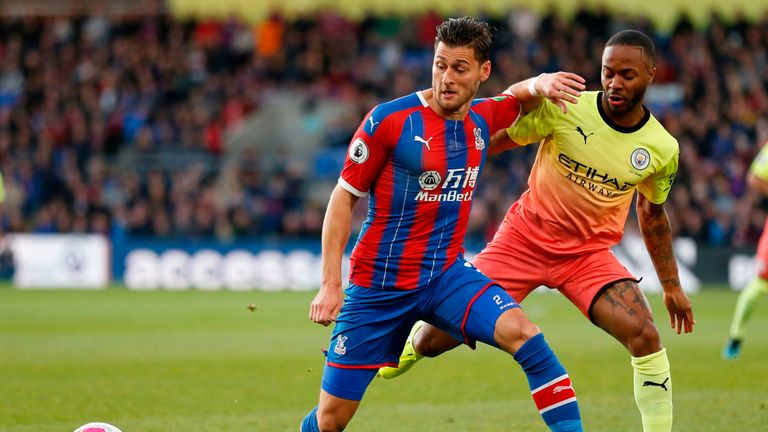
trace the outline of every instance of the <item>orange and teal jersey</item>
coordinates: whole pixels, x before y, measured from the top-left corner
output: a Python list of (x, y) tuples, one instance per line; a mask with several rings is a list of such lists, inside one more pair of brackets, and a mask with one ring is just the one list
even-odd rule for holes
[(660, 204), (666, 200), (677, 170), (679, 153), (678, 143), (646, 108), (646, 115), (635, 127), (627, 128), (615, 124), (604, 111), (600, 102), (603, 92), (583, 92), (577, 104), (569, 104), (567, 115), (547, 99), (506, 130), (512, 140), (520, 145), (541, 142), (528, 182), (529, 188), (510, 211), (521, 215), (528, 233), (541, 245), (552, 252), (565, 253), (583, 253), (610, 247), (620, 241), (629, 209), (636, 189), (653, 203)]
[(763, 180), (768, 181), (768, 145), (764, 145), (758, 154), (753, 161), (749, 169), (749, 173), (756, 176)]

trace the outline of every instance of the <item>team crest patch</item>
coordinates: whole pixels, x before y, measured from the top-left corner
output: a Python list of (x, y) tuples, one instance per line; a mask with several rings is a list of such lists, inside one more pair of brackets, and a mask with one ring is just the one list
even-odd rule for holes
[(422, 189), (428, 191), (434, 190), (439, 186), (441, 182), (441, 178), (440, 174), (436, 171), (425, 171), (419, 178), (419, 183)]
[(631, 164), (635, 169), (642, 170), (648, 167), (650, 163), (651, 159), (649, 152), (643, 148), (638, 148), (633, 151), (631, 155)]
[(477, 150), (483, 150), (485, 147), (485, 142), (483, 138), (482, 137), (482, 132), (481, 128), (475, 128), (473, 129), (475, 144), (475, 146)]
[(352, 143), (349, 148), (349, 158), (354, 162), (360, 164), (364, 162), (368, 159), (369, 153), (368, 148), (366, 144), (361, 138), (356, 138)]
[(338, 335), (334, 349), (334, 353), (340, 356), (342, 356), (346, 354), (347, 349), (345, 345), (345, 343), (347, 339), (347, 337), (342, 335)]

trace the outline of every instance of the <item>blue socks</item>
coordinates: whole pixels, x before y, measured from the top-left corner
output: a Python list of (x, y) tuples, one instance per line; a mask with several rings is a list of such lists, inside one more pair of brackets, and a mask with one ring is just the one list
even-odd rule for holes
[(318, 408), (316, 405), (312, 410), (303, 420), (300, 427), (300, 432), (319, 432), (319, 428), (317, 423), (317, 419), (316, 415)]
[(552, 432), (583, 432), (578, 404), (570, 379), (566, 371), (546, 342), (542, 333), (538, 334), (527, 341), (514, 355), (515, 360), (520, 364), (527, 377), (532, 396), (541, 416)]
[[(571, 382), (564, 368), (547, 344), (542, 334), (538, 334), (526, 342), (514, 355), (515, 360), (520, 364), (527, 377), (533, 398), (538, 410), (551, 432), (583, 432), (578, 404)], [(316, 415), (318, 408), (317, 406), (302, 420), (300, 432), (319, 432)]]

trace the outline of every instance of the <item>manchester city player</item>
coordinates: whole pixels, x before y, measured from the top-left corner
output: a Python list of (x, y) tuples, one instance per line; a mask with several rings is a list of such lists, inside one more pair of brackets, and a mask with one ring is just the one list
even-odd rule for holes
[[(725, 359), (733, 360), (739, 357), (746, 330), (746, 326), (751, 319), (761, 297), (768, 293), (768, 217), (764, 224), (763, 231), (759, 239), (756, 254), (757, 271), (753, 278), (741, 292), (737, 301), (729, 332), (729, 337), (722, 354)], [(768, 145), (764, 144), (762, 148), (751, 164), (747, 177), (747, 182), (751, 189), (763, 196), (768, 196)]]

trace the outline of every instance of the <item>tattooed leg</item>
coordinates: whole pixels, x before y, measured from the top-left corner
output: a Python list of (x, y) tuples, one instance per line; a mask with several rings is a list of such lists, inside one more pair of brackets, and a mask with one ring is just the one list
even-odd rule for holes
[(641, 416), (644, 432), (671, 432), (673, 420), (672, 383), (666, 350), (662, 349), (658, 332), (653, 322), (651, 310), (638, 284), (633, 281), (619, 281), (602, 292), (592, 307), (592, 318), (594, 322), (624, 345), (631, 354), (631, 363), (633, 370), (634, 397)]
[(595, 302), (591, 310), (593, 320), (597, 325), (615, 338), (626, 347), (632, 356), (642, 356), (658, 352), (661, 347), (658, 331), (654, 323), (650, 307), (641, 289), (635, 281), (628, 280), (615, 283), (603, 291)]

